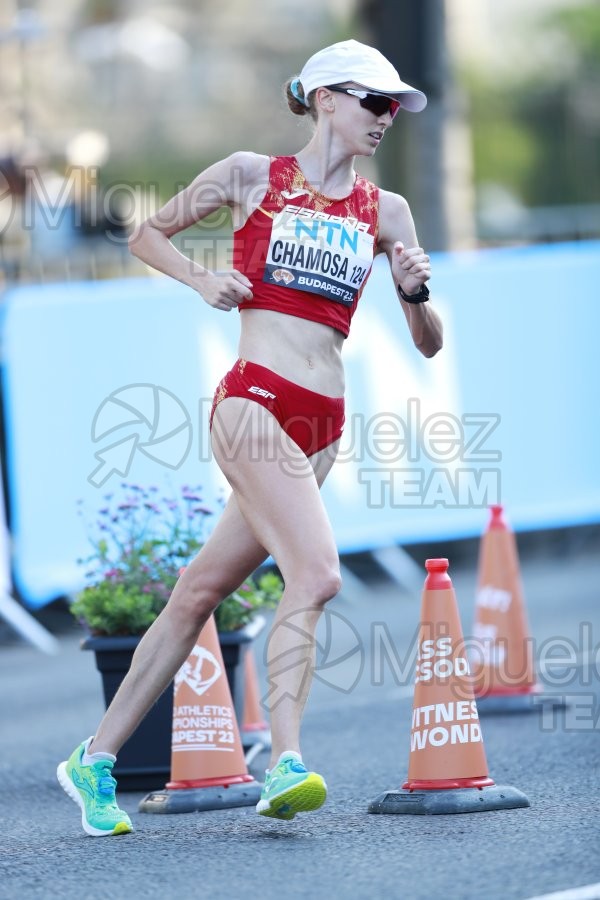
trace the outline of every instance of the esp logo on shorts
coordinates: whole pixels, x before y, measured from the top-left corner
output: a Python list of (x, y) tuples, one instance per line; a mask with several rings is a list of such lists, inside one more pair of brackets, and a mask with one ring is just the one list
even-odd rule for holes
[(248, 388), (248, 392), (255, 394), (268, 399), (276, 399), (276, 395), (273, 394), (264, 389), (257, 386), (252, 386)]

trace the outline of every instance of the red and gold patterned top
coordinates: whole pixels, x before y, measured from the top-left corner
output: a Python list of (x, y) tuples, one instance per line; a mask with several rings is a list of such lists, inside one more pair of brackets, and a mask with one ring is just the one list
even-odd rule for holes
[(234, 232), (234, 267), (246, 275), (253, 284), (253, 299), (240, 304), (239, 309), (269, 309), (328, 325), (347, 336), (355, 309), (371, 270), (378, 234), (379, 188), (357, 174), (352, 192), (343, 199), (327, 198), (307, 182), (294, 156), (271, 158), (268, 187), (263, 199), (242, 227)]

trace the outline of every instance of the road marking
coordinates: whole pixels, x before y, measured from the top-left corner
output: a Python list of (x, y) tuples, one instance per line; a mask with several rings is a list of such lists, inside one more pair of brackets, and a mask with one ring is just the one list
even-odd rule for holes
[(600, 882), (577, 888), (571, 888), (566, 890), (548, 894), (540, 895), (529, 898), (529, 900), (598, 900), (600, 897)]

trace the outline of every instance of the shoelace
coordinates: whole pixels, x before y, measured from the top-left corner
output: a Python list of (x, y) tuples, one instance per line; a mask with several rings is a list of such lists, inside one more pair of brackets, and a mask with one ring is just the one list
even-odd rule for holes
[(105, 773), (98, 778), (97, 787), (98, 785), (98, 792), (105, 795), (114, 795), (115, 790), (117, 783), (110, 773), (110, 769), (106, 766), (102, 771)]
[(296, 773), (305, 773), (308, 771), (304, 765), (304, 764), (293, 759), (287, 758), (274, 769), (266, 771), (266, 775), (269, 781), (274, 777), (278, 778), (279, 776), (290, 774), (291, 772)]
[(303, 773), (307, 772), (307, 770), (303, 763), (296, 760), (292, 758), (287, 758), (289, 759), (285, 759), (282, 765), (285, 766), (286, 773), (292, 772), (297, 773)]

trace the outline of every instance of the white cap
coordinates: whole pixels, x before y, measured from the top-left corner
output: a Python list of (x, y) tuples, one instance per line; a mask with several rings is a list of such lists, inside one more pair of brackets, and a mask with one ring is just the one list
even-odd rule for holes
[(304, 66), (299, 77), (306, 98), (316, 87), (340, 84), (349, 80), (372, 91), (389, 95), (400, 101), (402, 107), (413, 112), (418, 112), (424, 109), (427, 103), (427, 98), (422, 92), (403, 82), (395, 68), (378, 50), (355, 40), (347, 40), (330, 45), (311, 56)]

